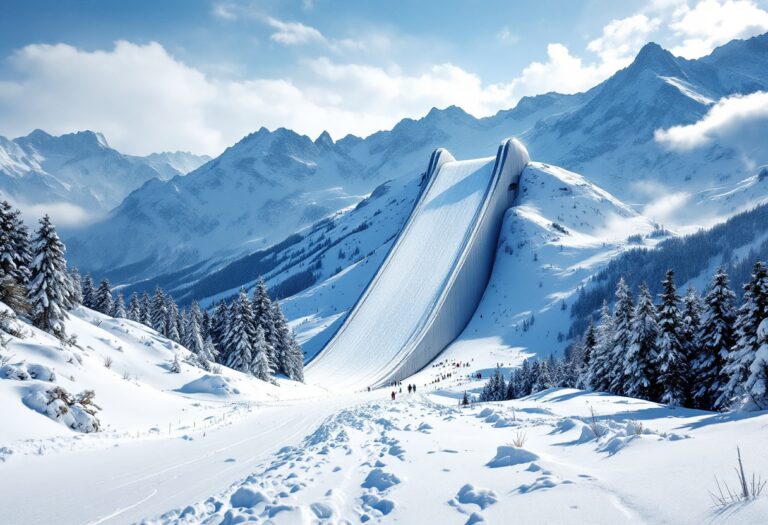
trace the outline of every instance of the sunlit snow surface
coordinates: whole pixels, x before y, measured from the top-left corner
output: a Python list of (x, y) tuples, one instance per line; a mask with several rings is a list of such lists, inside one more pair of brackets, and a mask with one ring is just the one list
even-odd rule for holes
[(321, 357), (308, 368), (308, 382), (318, 382), (332, 388), (355, 387), (363, 388), (380, 380), (399, 362), (399, 355), (412, 339), (419, 334), (445, 286), (445, 282), (468, 240), (491, 182), (494, 162), (494, 156), (483, 159), (445, 163), (416, 210), (396, 249), (397, 253), (391, 255), (365, 299), (354, 314), (354, 318), (337, 337)]

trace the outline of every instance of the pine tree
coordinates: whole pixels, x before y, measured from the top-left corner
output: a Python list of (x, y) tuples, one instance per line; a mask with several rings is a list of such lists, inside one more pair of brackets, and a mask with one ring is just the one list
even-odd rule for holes
[(78, 269), (74, 266), (69, 273), (70, 280), (72, 293), (72, 300), (75, 305), (83, 304), (82, 281)]
[(204, 341), (201, 353), (198, 356), (198, 360), (204, 369), (210, 371), (211, 369), (211, 363), (215, 363), (217, 359), (217, 351), (210, 336), (208, 336)]
[(225, 301), (221, 300), (214, 311), (210, 332), (211, 338), (218, 352), (218, 358), (221, 363), (227, 363), (226, 346), (225, 340), (228, 329), (228, 323), (230, 316), (230, 310)]
[(82, 304), (88, 308), (95, 309), (95, 305), (96, 291), (94, 287), (93, 281), (90, 274), (86, 274), (85, 278), (83, 279), (82, 286)]
[(695, 381), (692, 390), (694, 405), (699, 408), (710, 410), (717, 408), (716, 404), (729, 377), (724, 372), (724, 366), (731, 348), (735, 344), (733, 328), (735, 315), (732, 306), (735, 295), (729, 286), (729, 279), (723, 267), (717, 269), (708, 292), (704, 299), (704, 308), (697, 338), (697, 351), (692, 363), (692, 371)]
[(680, 300), (674, 282), (674, 274), (673, 270), (668, 270), (662, 283), (663, 291), (660, 295), (661, 302), (659, 306), (658, 319), (659, 331), (658, 344), (658, 365), (659, 378), (662, 389), (660, 401), (672, 406), (680, 406), (685, 402), (690, 381), (689, 374), (690, 368), (685, 349), (681, 336), (682, 326), (679, 308)]
[(576, 363), (576, 377), (575, 386), (578, 388), (589, 388), (589, 373), (591, 366), (591, 362), (596, 348), (598, 344), (598, 335), (593, 322), (590, 321), (579, 345), (579, 355)]
[(142, 313), (141, 304), (137, 293), (134, 291), (131, 295), (129, 300), (128, 315), (128, 319), (135, 322), (142, 322)]
[(47, 215), (40, 220), (40, 225), (33, 243), (34, 258), (31, 265), (31, 277), (28, 290), (28, 301), (30, 305), (30, 316), (33, 323), (39, 328), (53, 334), (62, 339), (66, 336), (63, 322), (67, 317), (66, 311), (72, 304), (70, 284), (66, 268), (65, 249)]
[(107, 279), (103, 279), (100, 283), (98, 290), (96, 291), (94, 309), (103, 314), (108, 315), (112, 314), (114, 302), (109, 281)]
[(204, 340), (202, 336), (199, 322), (200, 314), (200, 310), (197, 301), (193, 300), (190, 306), (190, 311), (186, 318), (186, 322), (184, 338), (182, 342), (183, 345), (199, 358), (203, 357), (204, 351)]
[(768, 272), (763, 263), (757, 262), (754, 267), (750, 281), (744, 287), (745, 291), (742, 305), (739, 309), (735, 325), (736, 342), (726, 361), (724, 368), (724, 374), (728, 377), (728, 381), (716, 403), (716, 408), (726, 408), (734, 403), (746, 401), (750, 394), (746, 389), (746, 382), (750, 375), (750, 368), (755, 361), (760, 344), (758, 338), (758, 328), (762, 322), (768, 315)]
[(139, 321), (146, 326), (152, 328), (153, 326), (153, 304), (152, 300), (146, 290), (142, 295), (140, 302), (140, 317)]
[(618, 283), (615, 295), (616, 300), (614, 313), (612, 345), (608, 373), (610, 384), (609, 391), (618, 394), (624, 394), (625, 377), (624, 373), (625, 365), (625, 357), (629, 348), (632, 332), (632, 319), (634, 311), (634, 305), (631, 291), (622, 277)]
[(180, 317), (178, 307), (174, 299), (170, 295), (166, 295), (166, 330), (165, 334), (168, 339), (177, 342), (181, 342), (179, 326), (179, 321)]
[(252, 303), (254, 317), (255, 327), (260, 327), (264, 330), (265, 338), (269, 348), (268, 360), (272, 373), (278, 372), (279, 367), (278, 359), (274, 352), (278, 344), (276, 340), (275, 321), (273, 314), (272, 302), (269, 296), (265, 281), (262, 277), (259, 277), (254, 290)]
[(21, 220), (18, 210), (14, 210), (7, 201), (1, 201), (0, 206), (0, 279), (9, 278), (19, 285), (27, 284), (30, 274), (30, 264), (31, 260), (28, 236), (26, 228)]
[(151, 314), (151, 327), (162, 335), (167, 336), (167, 320), (168, 314), (165, 295), (161, 288), (157, 287), (155, 293), (152, 303)]
[(289, 378), (295, 381), (304, 382), (304, 355), (301, 347), (296, 339), (295, 335), (291, 329), (289, 344), (290, 353), (288, 357), (289, 361)]
[(657, 400), (658, 392), (656, 384), (658, 354), (656, 345), (659, 332), (656, 310), (651, 293), (646, 284), (642, 283), (640, 287), (632, 322), (631, 341), (625, 359), (625, 366), (624, 375), (626, 379), (625, 394), (631, 397), (649, 400)]
[(22, 219), (20, 210), (13, 210), (14, 226), (11, 231), (11, 237), (15, 258), (15, 264), (21, 283), (27, 285), (31, 277), (33, 256), (29, 233), (27, 228)]
[(269, 361), (269, 356), (272, 352), (270, 345), (266, 338), (265, 332), (261, 326), (257, 326), (255, 334), (252, 360), (250, 368), (251, 372), (255, 377), (264, 381), (269, 381), (271, 377), (271, 367)]
[(120, 318), (124, 319), (127, 318), (127, 313), (123, 296), (122, 294), (118, 293), (114, 302), (111, 313), (111, 316), (115, 318)]
[(597, 391), (608, 391), (610, 388), (610, 376), (611, 352), (613, 336), (613, 319), (607, 301), (604, 301), (602, 306), (600, 323), (596, 334), (597, 340), (590, 359), (586, 384), (590, 388)]
[(253, 350), (256, 336), (254, 326), (253, 312), (250, 301), (247, 296), (245, 289), (241, 288), (239, 295), (232, 304), (231, 314), (223, 340), (223, 344), (226, 357), (226, 363), (228, 367), (250, 374), (253, 361)]
[(292, 377), (292, 369), (293, 363), (291, 357), (292, 348), (291, 333), (286, 320), (278, 302), (276, 300), (272, 305), (272, 319), (274, 323), (274, 353), (277, 366), (276, 372), (280, 373), (288, 377)]

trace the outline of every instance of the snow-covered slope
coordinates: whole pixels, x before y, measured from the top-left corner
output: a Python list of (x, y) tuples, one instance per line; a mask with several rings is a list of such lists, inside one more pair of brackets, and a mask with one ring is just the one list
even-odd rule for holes
[[(233, 417), (248, 408), (248, 404), (304, 397), (318, 392), (294, 382), (279, 379), (277, 385), (268, 384), (225, 367), (210, 373), (184, 362), (190, 352), (143, 325), (123, 319), (115, 319), (81, 307), (70, 313), (66, 326), (68, 334), (77, 336), (76, 344), (70, 346), (20, 320), (8, 322), (19, 337), (3, 334), (7, 339), (0, 353), (3, 363), (0, 367), (0, 403), (3, 407), (3, 423), (0, 433), (0, 460), (5, 455), (34, 453), (55, 448), (77, 432), (69, 428), (66, 420), (55, 420), (38, 412), (44, 391), (60, 386), (73, 396), (87, 390), (95, 391), (95, 402), (101, 409), (96, 416), (101, 421), (101, 430), (113, 437), (126, 435), (181, 434), (189, 427), (203, 427), (221, 422), (225, 413)], [(176, 357), (181, 363), (181, 373), (170, 373), (171, 366)], [(88, 443), (101, 439), (95, 435)], [(0, 303), (3, 312), (9, 310)]]
[(52, 136), (41, 130), (35, 130), (29, 135), (11, 140), (0, 136), (0, 194), (18, 204), (24, 210), (35, 216), (46, 208), (64, 204), (78, 207), (93, 220), (120, 203), (129, 193), (149, 180), (156, 179), (167, 180), (175, 176), (187, 173), (209, 159), (186, 153), (164, 153), (141, 157), (124, 155), (110, 147), (103, 135), (89, 131), (67, 134), (58, 137)]

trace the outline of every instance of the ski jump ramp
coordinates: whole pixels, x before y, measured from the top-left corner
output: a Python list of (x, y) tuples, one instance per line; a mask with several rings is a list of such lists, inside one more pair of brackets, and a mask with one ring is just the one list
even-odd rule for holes
[(306, 374), (308, 382), (336, 389), (358, 390), (385, 385), (408, 377), (428, 364), (463, 331), (475, 311), (490, 278), (503, 216), (517, 194), (521, 173), (530, 159), (525, 147), (514, 138), (501, 142), (495, 157), (458, 161), (445, 149), (437, 149), (431, 156), (420, 195), (405, 225), (393, 244), (382, 265), (335, 334), (320, 353), (307, 366)]

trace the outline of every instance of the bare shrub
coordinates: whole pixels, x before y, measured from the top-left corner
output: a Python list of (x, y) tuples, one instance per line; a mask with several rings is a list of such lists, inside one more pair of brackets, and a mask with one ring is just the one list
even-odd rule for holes
[(104, 367), (108, 369), (111, 369), (113, 363), (113, 359), (109, 356), (106, 356), (104, 359)]
[(523, 431), (517, 431), (514, 438), (513, 439), (512, 443), (515, 447), (520, 448), (524, 447), (525, 444), (527, 440), (527, 434)]
[(732, 504), (752, 500), (760, 496), (765, 488), (768, 481), (764, 481), (762, 477), (754, 473), (750, 476), (746, 475), (739, 447), (737, 447), (737, 465), (734, 469), (737, 475), (738, 485), (734, 490), (725, 481), (721, 481), (715, 476), (717, 491), (710, 491), (710, 495), (716, 507), (725, 508)]
[(589, 427), (595, 436), (599, 438), (606, 434), (607, 430), (604, 426), (600, 424), (598, 420), (598, 416), (595, 411), (593, 406), (590, 405), (590, 417), (587, 423)]

